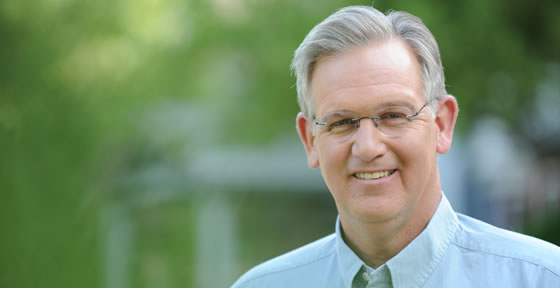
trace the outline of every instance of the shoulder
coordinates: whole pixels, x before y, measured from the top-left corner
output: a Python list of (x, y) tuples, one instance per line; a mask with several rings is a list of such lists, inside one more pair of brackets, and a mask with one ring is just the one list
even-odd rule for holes
[(461, 248), (488, 255), (490, 257), (494, 257), (507, 258), (520, 263), (530, 264), (538, 266), (547, 270), (560, 277), (560, 248), (554, 244), (529, 236), (499, 228), (489, 224), (458, 213), (459, 225), (459, 229), (453, 243)]
[(325, 266), (323, 262), (327, 261), (331, 261), (336, 252), (336, 239), (334, 233), (325, 237), (277, 257), (260, 264), (251, 269), (240, 277), (233, 285), (233, 287), (270, 287), (263, 283), (276, 282), (279, 278), (284, 283), (294, 277), (298, 278), (302, 275), (308, 275), (314, 271), (318, 271)]

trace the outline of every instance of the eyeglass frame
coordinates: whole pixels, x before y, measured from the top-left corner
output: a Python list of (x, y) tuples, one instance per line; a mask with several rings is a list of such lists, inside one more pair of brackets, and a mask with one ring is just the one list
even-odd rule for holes
[[(382, 120), (381, 116), (362, 116), (362, 117), (350, 119), (350, 123), (354, 124), (356, 128), (360, 128), (360, 124), (362, 119), (371, 119), (373, 122), (376, 128), (377, 128), (381, 125), (375, 120)], [(428, 101), (415, 113), (403, 116), (404, 119), (409, 120), (419, 115), (423, 110), (423, 109), (429, 105), (431, 101)], [(313, 121), (314, 126), (326, 126), (329, 124), (326, 122)], [(313, 130), (313, 134), (315, 134), (314, 129)], [(314, 119), (315, 121), (315, 116)]]

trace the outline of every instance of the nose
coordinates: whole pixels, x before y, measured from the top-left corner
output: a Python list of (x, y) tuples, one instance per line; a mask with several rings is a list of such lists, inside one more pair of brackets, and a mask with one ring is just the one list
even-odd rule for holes
[(359, 127), (353, 136), (352, 150), (352, 154), (357, 157), (362, 161), (367, 162), (375, 159), (381, 156), (385, 153), (387, 148), (384, 142), (382, 141), (383, 137), (377, 127), (375, 122), (371, 119), (366, 118), (360, 120), (360, 124)]

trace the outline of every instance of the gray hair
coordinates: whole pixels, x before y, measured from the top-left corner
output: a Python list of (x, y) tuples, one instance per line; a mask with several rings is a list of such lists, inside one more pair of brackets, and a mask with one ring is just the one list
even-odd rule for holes
[(339, 10), (314, 27), (295, 51), (291, 66), (292, 70), (296, 77), (296, 84), (300, 108), (304, 115), (311, 118), (314, 110), (310, 87), (311, 77), (315, 66), (322, 57), (335, 55), (339, 55), (351, 48), (358, 47), (363, 47), (374, 42), (386, 41), (394, 37), (400, 38), (412, 48), (420, 64), (425, 96), (431, 110), (435, 113), (437, 105), (437, 100), (446, 95), (444, 75), (437, 43), (430, 31), (419, 18), (405, 12), (391, 11), (386, 15), (372, 7), (366, 6), (349, 6)]

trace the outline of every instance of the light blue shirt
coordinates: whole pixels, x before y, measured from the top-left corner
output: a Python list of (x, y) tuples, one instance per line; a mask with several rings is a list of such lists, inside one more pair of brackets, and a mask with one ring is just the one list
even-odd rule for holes
[(336, 232), (323, 238), (261, 264), (248, 271), (232, 286), (236, 288), (249, 287), (307, 287), (393, 287), (397, 288), (428, 287), (560, 287), (560, 248), (547, 242), (528, 236), (498, 228), (472, 218), (454, 212), (447, 199), (442, 192), (442, 200), (425, 230), (395, 256), (375, 270), (366, 266), (346, 244), (341, 235), (339, 219), (337, 219)]

